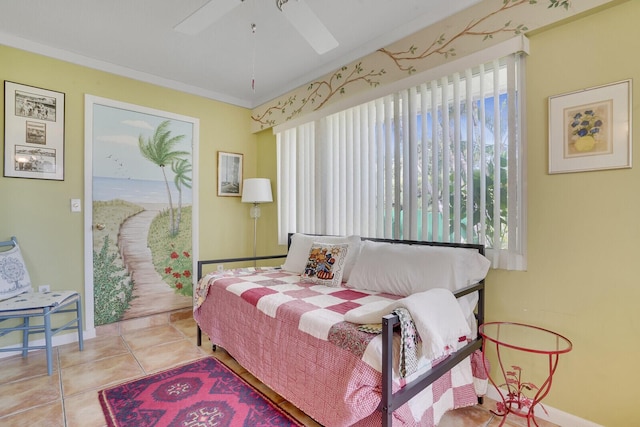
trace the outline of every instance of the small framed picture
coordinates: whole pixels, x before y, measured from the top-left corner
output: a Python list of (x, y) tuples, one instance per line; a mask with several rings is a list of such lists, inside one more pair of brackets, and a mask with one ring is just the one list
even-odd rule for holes
[(631, 80), (622, 81), (566, 94), (549, 97), (549, 173), (551, 174), (631, 167)]
[(242, 193), (243, 167), (243, 154), (224, 152), (219, 151), (218, 154), (218, 196), (225, 196), (240, 197)]
[(64, 180), (64, 134), (65, 94), (49, 90), (6, 81), (4, 85), (5, 93), (5, 112), (4, 177), (11, 177), (44, 179), (51, 180)]

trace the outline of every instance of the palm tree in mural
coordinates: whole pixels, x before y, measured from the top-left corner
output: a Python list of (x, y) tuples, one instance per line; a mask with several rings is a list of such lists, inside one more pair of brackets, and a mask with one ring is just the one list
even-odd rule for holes
[(174, 147), (184, 139), (185, 135), (172, 136), (169, 128), (170, 120), (165, 120), (156, 129), (152, 137), (144, 138), (141, 134), (139, 137), (139, 148), (142, 155), (147, 159), (160, 167), (163, 175), (168, 197), (169, 205), (169, 230), (171, 235), (175, 235), (177, 231), (174, 219), (173, 204), (170, 189), (165, 170), (165, 166), (169, 164), (183, 156), (191, 154), (185, 151), (173, 151)]
[(192, 179), (190, 175), (192, 171), (192, 166), (187, 159), (180, 158), (172, 162), (171, 168), (175, 175), (174, 179), (174, 183), (178, 191), (179, 196), (177, 214), (176, 227), (175, 232), (178, 233), (181, 221), (182, 205), (182, 190), (183, 186), (187, 188), (191, 189), (191, 185)]

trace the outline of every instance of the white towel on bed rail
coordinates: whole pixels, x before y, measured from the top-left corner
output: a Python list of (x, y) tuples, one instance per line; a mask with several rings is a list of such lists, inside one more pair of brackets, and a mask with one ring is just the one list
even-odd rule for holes
[(369, 303), (349, 311), (345, 315), (345, 321), (359, 324), (380, 323), (382, 316), (389, 314), (398, 307), (404, 307), (410, 312), (421, 340), (423, 355), (429, 358), (433, 359), (447, 355), (455, 351), (462, 337), (466, 337), (471, 334), (471, 330), (459, 305), (453, 293), (446, 289), (436, 288), (423, 292), (417, 293), (391, 303), (385, 301)]

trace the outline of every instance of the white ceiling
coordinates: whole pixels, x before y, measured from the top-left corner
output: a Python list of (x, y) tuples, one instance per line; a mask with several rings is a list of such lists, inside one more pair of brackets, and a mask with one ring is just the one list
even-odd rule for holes
[[(275, 0), (245, 0), (222, 18), (196, 35), (189, 35), (173, 30), (175, 26), (204, 5), (206, 0), (0, 0), (0, 44), (11, 46), (245, 107), (255, 107), (457, 12), (481, 0), (288, 0), (305, 2), (334, 36), (340, 46), (320, 56), (300, 35), (277, 7)], [(251, 30), (251, 23), (256, 23), (255, 36)], [(255, 91), (250, 85), (255, 75)]]

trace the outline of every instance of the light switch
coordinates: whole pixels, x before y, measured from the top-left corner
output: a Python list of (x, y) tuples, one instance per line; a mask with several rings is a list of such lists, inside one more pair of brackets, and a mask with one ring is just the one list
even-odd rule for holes
[(74, 212), (81, 212), (81, 200), (79, 199), (71, 199), (71, 211)]

